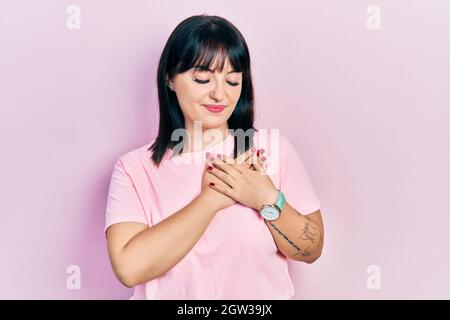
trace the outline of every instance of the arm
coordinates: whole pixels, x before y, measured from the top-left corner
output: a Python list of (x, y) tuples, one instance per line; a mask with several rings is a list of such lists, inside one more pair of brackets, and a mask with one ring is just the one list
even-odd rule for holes
[[(271, 232), (278, 248), (282, 254), (291, 259), (311, 263), (320, 257), (323, 245), (323, 238), (324, 230), (320, 210), (310, 214), (304, 215), (298, 212), (287, 202), (286, 202), (279, 218), (274, 221), (264, 221)], [(264, 204), (275, 203), (278, 196), (278, 192), (270, 178), (265, 171), (259, 158), (253, 163), (255, 170), (239, 167), (229, 163), (224, 155), (220, 160), (214, 161), (214, 165), (221, 170), (212, 169), (211, 172), (217, 177), (229, 185), (231, 187), (213, 186), (214, 189), (234, 199), (238, 202), (244, 205), (259, 211)]]
[(274, 221), (264, 221), (271, 232), (278, 248), (282, 254), (291, 259), (308, 263), (312, 263), (318, 259), (322, 253), (324, 233), (323, 223), (320, 210), (307, 215), (302, 215), (286, 202), (284, 207), (278, 219)]
[(107, 230), (107, 240), (109, 256), (114, 272), (121, 283), (128, 287), (132, 287), (160, 276), (169, 270), (185, 257), (198, 241), (215, 215), (220, 208), (212, 203), (214, 199), (210, 196), (213, 191), (207, 189), (186, 206), (150, 228), (145, 224), (133, 222), (118, 223), (110, 226)]

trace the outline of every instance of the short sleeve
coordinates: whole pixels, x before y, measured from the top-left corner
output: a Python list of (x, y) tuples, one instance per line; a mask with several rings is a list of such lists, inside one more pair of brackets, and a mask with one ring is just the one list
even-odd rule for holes
[(148, 225), (147, 217), (137, 190), (136, 185), (137, 181), (134, 181), (127, 169), (123, 159), (121, 157), (116, 163), (113, 169), (109, 187), (106, 207), (105, 232), (110, 225), (121, 222), (140, 222)]
[(301, 158), (287, 137), (280, 135), (282, 145), (281, 166), (280, 189), (285, 195), (287, 202), (300, 213), (304, 215), (312, 213), (320, 209), (320, 201), (316, 195), (308, 173)]

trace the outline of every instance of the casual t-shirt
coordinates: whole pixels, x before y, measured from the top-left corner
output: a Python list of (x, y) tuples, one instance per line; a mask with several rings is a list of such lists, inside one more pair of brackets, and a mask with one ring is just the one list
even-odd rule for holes
[[(237, 203), (218, 212), (196, 244), (184, 258), (170, 270), (159, 277), (136, 286), (132, 299), (291, 299), (294, 294), (294, 288), (288, 270), (287, 258), (279, 252), (271, 232), (258, 211)], [(153, 142), (128, 152), (118, 158), (112, 173), (107, 200), (105, 231), (112, 224), (123, 222), (140, 222), (150, 227), (158, 223), (184, 207), (200, 194), (202, 177), (205, 167), (205, 152), (213, 154), (221, 153), (231, 157), (233, 153), (234, 139), (230, 133), (227, 138), (201, 151), (177, 154), (169, 148), (158, 169), (151, 159), (151, 151), (146, 151)], [(254, 134), (254, 147), (266, 149), (263, 155), (267, 158), (267, 172), (276, 187), (284, 193), (288, 203), (302, 214), (309, 214), (320, 209), (320, 204), (302, 160), (288, 139), (277, 130), (267, 130), (263, 132), (261, 129)]]

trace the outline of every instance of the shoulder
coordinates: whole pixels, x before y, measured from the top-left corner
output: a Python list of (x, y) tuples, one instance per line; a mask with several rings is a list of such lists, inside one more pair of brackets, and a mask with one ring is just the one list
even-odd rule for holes
[(122, 165), (125, 169), (136, 170), (143, 167), (148, 167), (153, 165), (153, 161), (151, 159), (152, 151), (148, 148), (153, 144), (154, 140), (153, 138), (149, 143), (131, 149), (125, 152), (118, 157), (117, 162), (118, 164)]

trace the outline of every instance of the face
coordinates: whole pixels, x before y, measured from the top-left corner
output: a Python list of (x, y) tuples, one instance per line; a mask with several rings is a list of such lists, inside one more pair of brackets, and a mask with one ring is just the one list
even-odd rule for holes
[[(217, 70), (211, 71), (215, 69), (215, 63), (213, 63), (211, 70), (200, 70), (194, 71), (194, 68), (180, 74), (175, 75), (169, 82), (176, 94), (181, 109), (185, 119), (186, 129), (191, 130), (194, 125), (194, 121), (201, 121), (203, 130), (212, 128), (223, 129), (227, 129), (227, 121), (233, 112), (240, 97), (242, 86), (242, 72), (235, 72), (229, 62), (227, 57), (222, 73)], [(223, 108), (207, 108), (207, 106), (223, 106)]]

